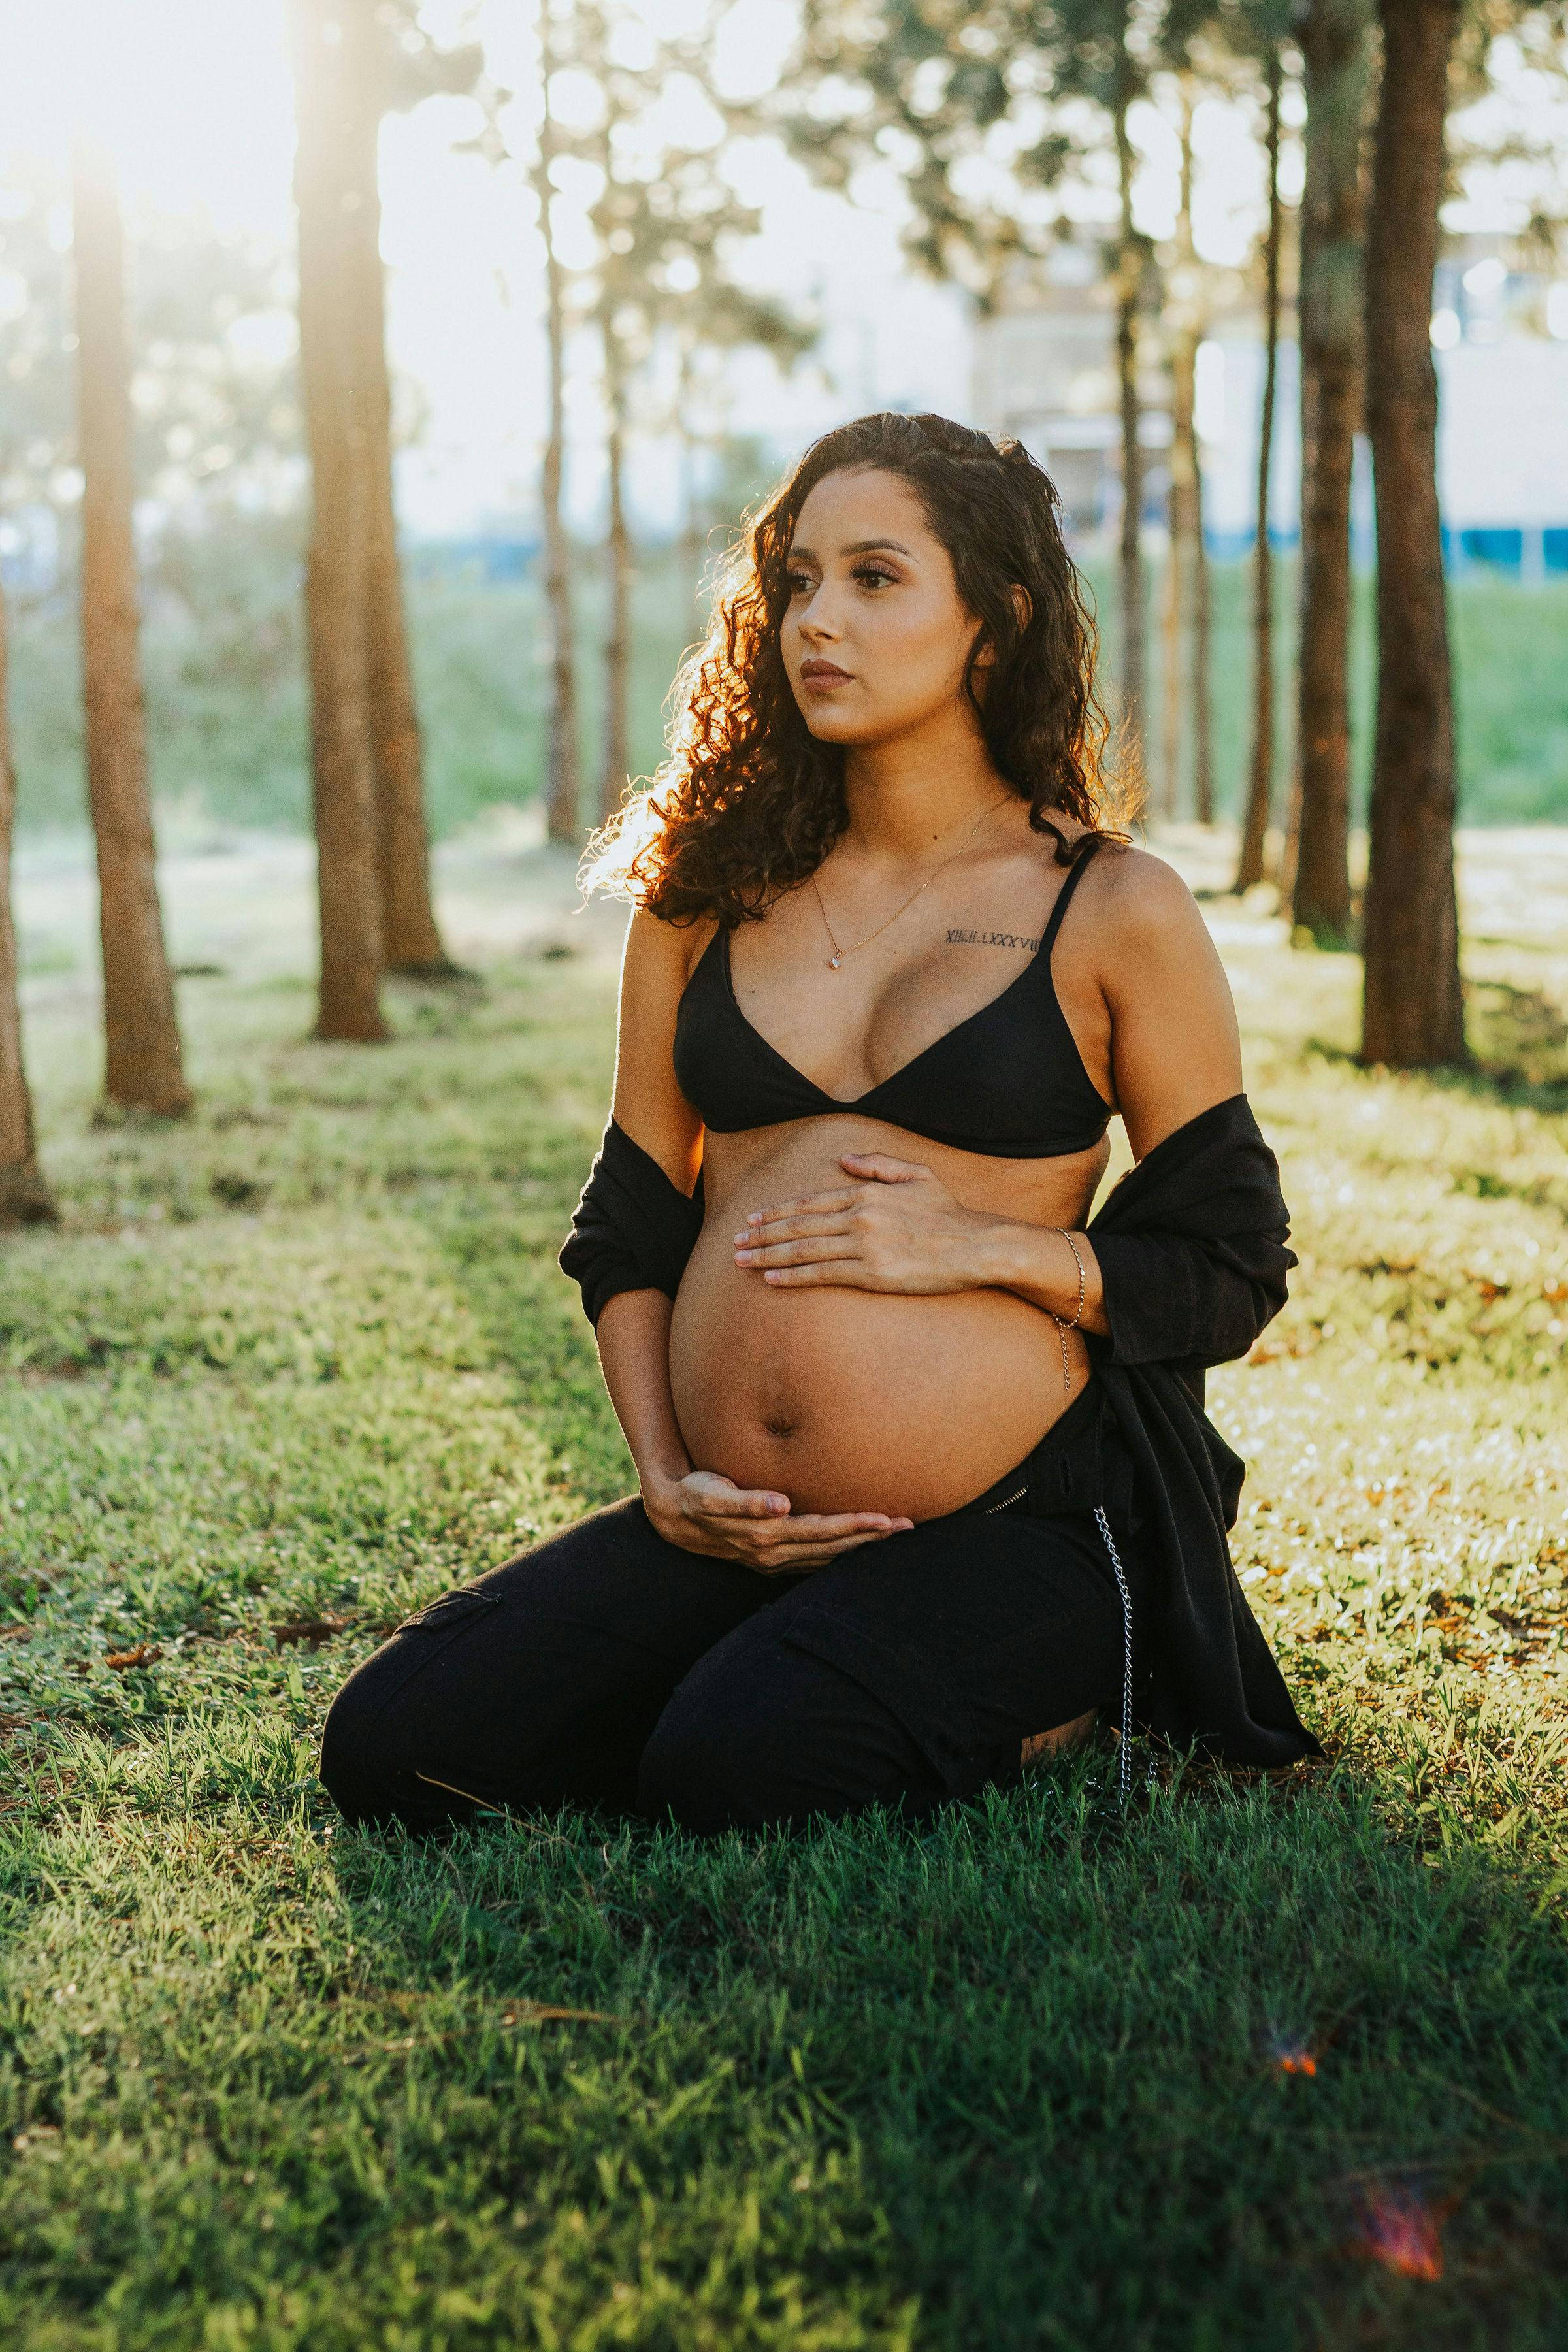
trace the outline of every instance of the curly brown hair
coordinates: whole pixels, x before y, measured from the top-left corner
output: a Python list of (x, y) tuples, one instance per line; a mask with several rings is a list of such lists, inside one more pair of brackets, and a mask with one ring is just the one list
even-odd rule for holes
[(634, 795), (590, 845), (583, 877), (673, 923), (713, 915), (727, 926), (762, 916), (778, 897), (802, 884), (821, 865), (847, 823), (842, 749), (813, 738), (795, 701), (780, 646), (780, 627), (790, 599), (787, 558), (805, 497), (826, 475), (849, 468), (890, 471), (910, 484), (952, 562), (959, 598), (980, 624), (963, 677), (994, 771), (1029, 805), (1032, 826), (1055, 835), (1057, 862), (1069, 866), (1077, 851), (1046, 813), (1054, 809), (1091, 833), (1110, 834), (1131, 798), (1101, 772), (1108, 729), (1093, 688), (1098, 635), (1085, 590), (1062, 539), (1058, 492), (1021, 442), (992, 438), (937, 415), (878, 413), (836, 428), (812, 445), (785, 481), (752, 513), (721, 578), (707, 641), (686, 658), (671, 693), (676, 714), (667, 760), (646, 795)]

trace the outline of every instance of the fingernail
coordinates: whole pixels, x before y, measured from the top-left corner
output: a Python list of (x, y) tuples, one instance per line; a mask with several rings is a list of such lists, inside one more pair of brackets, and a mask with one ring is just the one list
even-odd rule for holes
[(748, 1231), (735, 1234), (732, 1237), (733, 1243), (738, 1246), (744, 1244), (752, 1238)]
[(776, 1269), (764, 1269), (764, 1280), (770, 1282), (775, 1282), (780, 1279), (780, 1272)]
[(754, 1225), (760, 1223), (763, 1220), (763, 1213), (757, 1212), (748, 1213), (747, 1221), (749, 1225)]
[(740, 1248), (735, 1253), (737, 1265), (747, 1265), (752, 1263), (754, 1253), (749, 1249)]

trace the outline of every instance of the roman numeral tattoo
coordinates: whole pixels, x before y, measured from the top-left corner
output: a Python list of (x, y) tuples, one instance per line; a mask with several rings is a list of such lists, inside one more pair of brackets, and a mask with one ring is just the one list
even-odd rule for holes
[(967, 929), (953, 928), (945, 932), (945, 944), (978, 944), (1026, 950), (1031, 952), (1037, 952), (1042, 943), (1041, 937), (1029, 937), (992, 930)]

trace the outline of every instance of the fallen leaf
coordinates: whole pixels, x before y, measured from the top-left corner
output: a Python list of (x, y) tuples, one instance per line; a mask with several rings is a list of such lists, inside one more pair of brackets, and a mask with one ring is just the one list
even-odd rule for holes
[(354, 1621), (349, 1617), (323, 1616), (286, 1621), (272, 1627), (276, 1645), (279, 1648), (291, 1643), (305, 1643), (316, 1647), (346, 1631)]
[(162, 1655), (161, 1646), (144, 1642), (124, 1651), (111, 1651), (107, 1654), (106, 1663), (113, 1671), (121, 1672), (150, 1664)]

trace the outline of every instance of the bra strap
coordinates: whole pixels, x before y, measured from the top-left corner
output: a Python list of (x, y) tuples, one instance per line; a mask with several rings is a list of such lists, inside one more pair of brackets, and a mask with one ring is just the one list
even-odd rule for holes
[(1100, 846), (1100, 835), (1091, 837), (1089, 845), (1075, 860), (1059, 892), (1049, 919), (1039, 952), (1042, 961), (1047, 961), (1070, 900), (1081, 877)]

